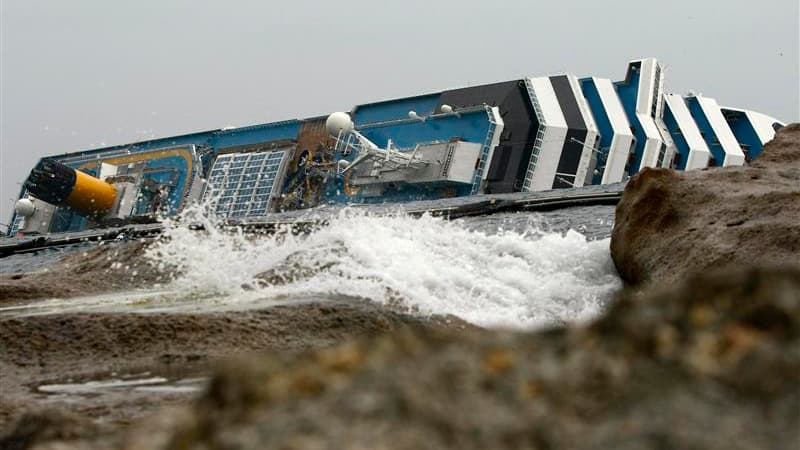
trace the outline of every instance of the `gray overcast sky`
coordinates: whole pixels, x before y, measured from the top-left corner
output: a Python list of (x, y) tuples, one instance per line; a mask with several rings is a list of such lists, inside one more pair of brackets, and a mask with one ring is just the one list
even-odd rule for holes
[(442, 89), (565, 71), (621, 79), (628, 60), (654, 55), (667, 65), (667, 91), (683, 93), (692, 88), (725, 104), (757, 110), (788, 122), (799, 119), (799, 0), (700, 0), (538, 1), (406, 0), (399, 2), (367, 0), (305, 1), (73, 0), (0, 0), (1, 12), (0, 222), (7, 222), (20, 184), (40, 156), (231, 125), (245, 125), (347, 110), (355, 104)]

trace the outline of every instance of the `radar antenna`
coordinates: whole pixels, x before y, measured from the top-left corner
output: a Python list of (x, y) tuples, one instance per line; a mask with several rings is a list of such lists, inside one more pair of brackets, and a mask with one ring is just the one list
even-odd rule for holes
[(410, 167), (417, 168), (431, 163), (423, 159), (417, 154), (418, 145), (412, 152), (399, 151), (394, 147), (390, 138), (387, 143), (386, 148), (381, 148), (355, 129), (354, 125), (348, 114), (343, 112), (335, 112), (330, 115), (326, 121), (326, 129), (330, 135), (336, 139), (337, 147), (341, 146), (345, 155), (355, 151), (356, 157), (352, 161), (340, 160), (338, 164), (340, 174), (346, 173), (366, 161), (370, 160), (380, 166), (382, 171), (397, 170)]

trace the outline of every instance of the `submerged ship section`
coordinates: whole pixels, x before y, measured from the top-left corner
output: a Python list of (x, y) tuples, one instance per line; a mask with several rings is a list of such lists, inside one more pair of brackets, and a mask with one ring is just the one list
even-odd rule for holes
[(129, 223), (147, 222), (178, 214), (186, 205), (203, 200), (216, 215), (231, 222), (263, 217), (275, 212), (305, 209), (327, 204), (400, 202), (489, 194), (541, 191), (622, 182), (647, 166), (691, 170), (714, 166), (740, 165), (757, 157), (782, 123), (766, 115), (749, 110), (719, 106), (716, 100), (694, 93), (684, 96), (664, 92), (665, 67), (653, 58), (630, 61), (622, 81), (596, 77), (579, 78), (569, 73), (529, 77), (359, 105), (346, 112), (237, 128), (220, 129), (53, 156), (42, 159), (31, 172), (18, 198), (9, 235), (30, 235), (73, 231)]

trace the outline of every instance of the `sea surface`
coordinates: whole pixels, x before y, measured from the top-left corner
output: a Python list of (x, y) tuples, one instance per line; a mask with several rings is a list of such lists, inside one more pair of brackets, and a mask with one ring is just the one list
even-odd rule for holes
[[(147, 251), (146, 258), (166, 272), (177, 269), (183, 274), (167, 284), (144, 282), (134, 290), (72, 299), (50, 299), (26, 305), (0, 308), (0, 315), (24, 315), (82, 311), (199, 312), (260, 308), (289, 303), (334, 300), (365, 300), (421, 315), (450, 314), (480, 326), (528, 329), (591, 319), (601, 312), (621, 285), (609, 255), (609, 238), (613, 224), (613, 206), (589, 206), (540, 213), (518, 212), (449, 220), (430, 216), (414, 217), (384, 208), (380, 214), (361, 208), (345, 208), (328, 212), (327, 225), (307, 235), (285, 232), (254, 238), (247, 234), (217, 230), (212, 220), (198, 215), (191, 220), (209, 222), (205, 232), (196, 232), (177, 222), (168, 222), (163, 239)], [(2, 272), (40, 271), (69, 252), (89, 250), (96, 242), (2, 259)]]

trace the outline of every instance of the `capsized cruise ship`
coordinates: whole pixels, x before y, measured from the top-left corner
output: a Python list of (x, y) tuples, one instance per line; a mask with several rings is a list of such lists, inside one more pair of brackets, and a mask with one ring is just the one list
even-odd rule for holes
[(654, 58), (631, 61), (622, 80), (561, 74), (524, 78), (354, 106), (349, 112), (234, 128), (225, 128), (51, 156), (41, 159), (23, 185), (8, 234), (14, 236), (74, 232), (128, 223), (139, 223), (177, 214), (191, 202), (206, 201), (217, 215), (232, 223), (325, 204), (402, 202), (488, 194), (542, 191), (622, 182), (647, 166), (691, 170), (708, 167), (742, 165), (757, 157), (783, 123), (767, 115), (744, 109), (721, 106), (711, 97), (665, 93), (665, 67)]

